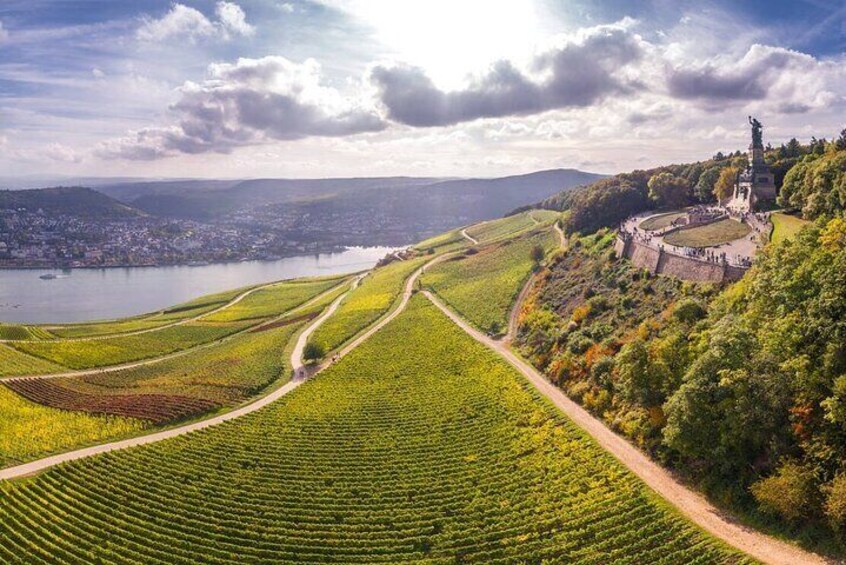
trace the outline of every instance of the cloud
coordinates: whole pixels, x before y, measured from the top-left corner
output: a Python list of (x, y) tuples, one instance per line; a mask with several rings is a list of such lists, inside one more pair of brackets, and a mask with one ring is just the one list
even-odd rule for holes
[(1, 20), (0, 23), (0, 44), (5, 43), (9, 38), (9, 34), (7, 30), (3, 27), (3, 24)]
[(624, 77), (624, 71), (628, 65), (641, 59), (644, 50), (640, 38), (630, 31), (631, 20), (620, 23), (589, 28), (561, 39), (558, 45), (536, 56), (530, 67), (531, 73), (522, 71), (508, 61), (498, 61), (484, 74), (474, 79), (464, 89), (447, 92), (440, 90), (421, 68), (404, 65), (377, 65), (371, 71), (370, 77), (391, 119), (412, 126), (442, 126), (483, 118), (531, 114), (553, 109), (583, 107), (595, 104), (610, 95), (631, 91), (636, 84)]
[(188, 82), (180, 88), (181, 98), (171, 108), (179, 123), (170, 126), (141, 129), (126, 137), (101, 144), (96, 153), (102, 157), (148, 160), (184, 153), (191, 154), (210, 152), (229, 153), (235, 148), (275, 140), (293, 140), (309, 137), (336, 137), (383, 130), (386, 124), (375, 109), (359, 102), (347, 100), (336, 90), (322, 85), (320, 65), (312, 59), (298, 65), (283, 57), (272, 56), (259, 59), (239, 59), (235, 64), (214, 64), (210, 66), (208, 79), (200, 84)]
[(219, 19), (219, 24), (226, 34), (249, 36), (254, 34), (255, 28), (246, 22), (246, 17), (244, 12), (241, 7), (234, 3), (225, 1), (217, 2), (216, 9), (216, 13)]
[(292, 3), (288, 2), (283, 2), (278, 4), (278, 8), (283, 12), (287, 13), (291, 13), (295, 12), (295, 7)]
[(819, 61), (810, 55), (783, 48), (755, 44), (740, 59), (733, 61), (722, 59), (669, 67), (667, 73), (667, 85), (670, 95), (678, 99), (700, 101), (708, 105), (717, 105), (730, 102), (741, 102), (758, 101), (772, 98), (780, 101), (780, 110), (786, 113), (802, 112), (829, 102), (833, 94), (826, 90), (826, 78), (830, 65)]
[(71, 163), (80, 163), (83, 159), (81, 155), (74, 149), (58, 143), (49, 143), (44, 151), (44, 155), (50, 159), (56, 161)]
[(193, 42), (200, 39), (216, 37), (222, 39), (229, 39), (235, 35), (248, 36), (254, 34), (254, 27), (246, 22), (246, 15), (239, 5), (231, 2), (222, 1), (217, 3), (215, 12), (219, 21), (213, 22), (198, 10), (175, 2), (166, 14), (158, 19), (144, 17), (141, 25), (136, 32), (137, 39), (147, 42), (156, 42), (163, 41), (173, 38), (186, 38)]

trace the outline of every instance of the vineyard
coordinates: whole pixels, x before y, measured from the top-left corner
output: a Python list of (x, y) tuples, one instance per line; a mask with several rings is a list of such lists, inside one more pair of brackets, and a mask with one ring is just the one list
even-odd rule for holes
[(428, 269), (422, 278), (422, 284), (432, 289), (465, 318), (481, 329), (497, 334), (505, 330), (510, 310), (517, 295), (536, 264), (532, 257), (532, 249), (536, 246), (543, 248), (545, 253), (550, 253), (558, 244), (557, 235), (550, 229), (545, 229), (519, 237), (479, 248), (475, 254), (461, 254)]
[[(27, 375), (37, 373), (59, 372), (69, 369), (86, 369), (116, 365), (162, 356), (214, 342), (268, 320), (275, 318), (344, 282), (343, 278), (333, 277), (280, 283), (257, 290), (227, 307), (199, 319), (143, 333), (92, 336), (88, 339), (62, 339), (8, 342), (4, 344), (21, 352), (17, 360), (7, 368), (0, 369), (1, 376)], [(207, 311), (217, 309), (231, 301), (233, 292), (199, 299), (185, 306), (167, 310), (163, 315), (169, 324), (174, 322), (171, 316), (190, 312), (189, 319), (197, 316), (197, 307)], [(94, 332), (103, 332), (105, 327), (126, 329), (130, 326), (117, 321), (104, 326), (100, 324)], [(44, 363), (44, 370), (36, 371), (31, 369), (38, 362)], [(135, 320), (126, 324), (136, 324)]]
[(541, 217), (551, 217), (558, 214), (548, 211), (534, 211), (532, 212), (526, 212), (487, 222), (470, 227), (466, 230), (469, 235), (481, 243), (491, 242), (515, 236), (536, 226), (541, 221)]
[[(92, 416), (88, 414), (68, 412), (39, 405), (20, 397), (4, 387), (0, 385), (0, 468), (6, 466), (37, 458), (51, 453), (140, 432), (146, 427), (144, 422), (125, 418)], [(6, 562), (8, 558), (2, 557), (0, 562)]]
[(183, 304), (176, 305), (155, 313), (116, 320), (91, 322), (80, 324), (53, 326), (49, 326), (49, 333), (60, 338), (85, 338), (147, 330), (178, 322), (202, 315), (225, 305), (249, 289), (236, 289), (215, 294), (204, 296)]
[(656, 501), (653, 494), (547, 404), (540, 401), (506, 363), (462, 333), (422, 298), (416, 298), (404, 314), (322, 375), (269, 407), (233, 422), (176, 439), (70, 463), (23, 482), (0, 484), (0, 562), (26, 555), (28, 563), (214, 563), (389, 562), (410, 561), (490, 563), (560, 561), (575, 563), (741, 563), (745, 559), (723, 548)]
[(0, 343), (0, 377), (16, 375), (41, 374), (60, 372), (64, 370), (64, 368), (54, 363), (25, 354), (14, 349), (4, 344)]
[(347, 296), (333, 316), (317, 329), (311, 337), (310, 342), (315, 344), (325, 353), (333, 351), (351, 339), (387, 312), (401, 294), (405, 280), (428, 259), (424, 256), (404, 261), (397, 261), (376, 269), (365, 277), (358, 288), (354, 290)]

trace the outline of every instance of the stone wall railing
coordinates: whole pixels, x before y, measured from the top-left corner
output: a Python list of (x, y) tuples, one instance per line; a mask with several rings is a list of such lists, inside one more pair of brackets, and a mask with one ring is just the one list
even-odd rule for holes
[(690, 281), (720, 283), (739, 280), (749, 268), (733, 265), (723, 262), (718, 263), (677, 254), (667, 251), (661, 247), (657, 248), (646, 243), (618, 234), (615, 240), (614, 248), (618, 257), (628, 259), (636, 267), (645, 269), (654, 274), (662, 274)]

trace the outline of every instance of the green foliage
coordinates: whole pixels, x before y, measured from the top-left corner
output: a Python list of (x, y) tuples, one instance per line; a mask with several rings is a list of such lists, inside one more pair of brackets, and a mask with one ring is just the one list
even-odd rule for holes
[(727, 166), (729, 167), (722, 168), (716, 181), (713, 186), (713, 195), (719, 202), (728, 198), (733, 194), (735, 184), (737, 181), (737, 176), (740, 171), (738, 167), (734, 166)]
[(307, 362), (313, 362), (317, 361), (321, 359), (325, 356), (325, 351), (321, 345), (313, 342), (308, 342), (305, 346), (303, 350), (303, 360)]
[(795, 522), (813, 515), (816, 504), (816, 497), (813, 474), (812, 470), (796, 463), (788, 461), (781, 465), (774, 474), (753, 484), (751, 488), (752, 493), (762, 509), (766, 512), (777, 515), (791, 522)]
[(566, 205), (569, 212), (564, 221), (564, 229), (570, 233), (578, 232), (585, 233), (591, 233), (603, 227), (610, 227), (616, 225), (629, 216), (650, 208), (650, 203), (646, 195), (645, 188), (646, 180), (640, 186), (622, 175), (618, 176), (599, 181), (581, 190), (572, 192), (569, 201)]
[(822, 216), (831, 216), (846, 209), (846, 150), (833, 150), (821, 155), (813, 154), (806, 156), (800, 161), (786, 174), (782, 188), (778, 198), (778, 203), (785, 207), (799, 209), (805, 219), (812, 220)]
[(687, 180), (665, 171), (653, 175), (648, 182), (648, 196), (657, 206), (667, 208), (676, 208), (684, 206), (690, 199), (690, 186)]
[(655, 498), (654, 493), (547, 403), (504, 361), (468, 336), (419, 296), (401, 316), (323, 374), (272, 405), (238, 420), (167, 441), (65, 464), (22, 483), (0, 483), (0, 562), (14, 561), (23, 547), (31, 560), (57, 563), (140, 562), (146, 563), (321, 562), (406, 562), (541, 563), (547, 561), (626, 561), (642, 563), (748, 563), (747, 559), (718, 544)]

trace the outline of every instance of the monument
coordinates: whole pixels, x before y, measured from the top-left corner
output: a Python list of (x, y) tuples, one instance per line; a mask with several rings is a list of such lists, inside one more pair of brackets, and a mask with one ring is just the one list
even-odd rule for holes
[(756, 119), (749, 115), (748, 120), (751, 127), (752, 140), (749, 149), (747, 166), (737, 176), (732, 197), (724, 203), (725, 207), (734, 212), (746, 212), (757, 211), (768, 204), (774, 202), (776, 198), (776, 189), (774, 181), (774, 176), (764, 159), (764, 148), (762, 140), (762, 124)]

